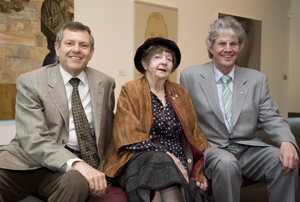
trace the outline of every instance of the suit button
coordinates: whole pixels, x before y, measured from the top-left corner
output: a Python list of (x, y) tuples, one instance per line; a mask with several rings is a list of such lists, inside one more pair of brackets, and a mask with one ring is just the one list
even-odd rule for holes
[(190, 163), (193, 161), (190, 159), (188, 159), (187, 162)]
[(62, 142), (62, 144), (66, 144), (67, 140), (66, 142), (66, 139), (63, 139)]

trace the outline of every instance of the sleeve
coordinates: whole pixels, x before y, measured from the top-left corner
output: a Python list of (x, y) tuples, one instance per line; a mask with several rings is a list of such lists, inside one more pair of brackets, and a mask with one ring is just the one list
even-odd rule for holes
[[(113, 131), (114, 143), (117, 150), (121, 149), (123, 146), (130, 145), (148, 140), (150, 142), (148, 131), (145, 130), (145, 123), (142, 123), (140, 119), (143, 115), (144, 108), (143, 107), (143, 101), (135, 90), (134, 86), (128, 87), (126, 85), (122, 87), (121, 92), (117, 104), (117, 110), (114, 122)], [(127, 89), (132, 88), (129, 90)]]
[(180, 83), (186, 90), (188, 93), (188, 87), (185, 76), (184, 72), (182, 71), (180, 75)]
[(18, 138), (20, 146), (25, 152), (29, 157), (42, 166), (50, 169), (56, 171), (65, 172), (66, 166), (66, 162), (70, 159), (78, 157), (66, 149), (62, 147), (56, 142), (54, 137), (49, 134), (49, 130), (44, 112), (45, 110), (43, 101), (40, 99), (39, 95), (31, 81), (26, 75), (20, 75), (17, 82), (17, 87), (18, 93), (16, 97), (16, 135)]
[(259, 123), (264, 130), (277, 145), (280, 146), (282, 142), (287, 141), (291, 142), (297, 149), (299, 152), (299, 148), (288, 124), (286, 121), (279, 113), (278, 107), (275, 101), (273, 100), (269, 90), (267, 75), (263, 75), (263, 81), (262, 81), (260, 98), (259, 107), (259, 115), (258, 119)]
[(111, 82), (109, 84), (109, 89), (110, 87), (108, 102), (107, 110), (108, 110), (106, 118), (106, 129), (105, 142), (104, 147), (105, 145), (104, 152), (104, 156), (106, 156), (110, 145), (112, 140), (113, 132), (114, 111), (115, 103), (115, 95), (114, 91), (115, 87), (115, 82), (113, 78), (111, 78)]

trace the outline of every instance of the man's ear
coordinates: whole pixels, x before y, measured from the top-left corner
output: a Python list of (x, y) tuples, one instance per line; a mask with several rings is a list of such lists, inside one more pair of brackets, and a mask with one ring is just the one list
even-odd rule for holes
[(208, 42), (206, 42), (207, 49), (212, 55), (213, 53), (212, 54), (213, 49), (210, 47), (210, 43)]
[(239, 50), (240, 48), (240, 52), (244, 46), (244, 43), (240, 43)]
[(94, 52), (94, 46), (91, 50), (89, 58), (90, 61), (92, 59)]
[(55, 42), (55, 48), (56, 54), (59, 58), (59, 48), (60, 48), (57, 42)]

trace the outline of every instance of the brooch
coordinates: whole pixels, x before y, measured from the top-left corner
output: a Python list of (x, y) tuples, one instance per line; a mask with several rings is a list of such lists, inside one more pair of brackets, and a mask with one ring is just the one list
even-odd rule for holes
[(177, 95), (175, 95), (175, 91), (171, 91), (170, 93), (172, 100), (174, 100), (175, 102)]

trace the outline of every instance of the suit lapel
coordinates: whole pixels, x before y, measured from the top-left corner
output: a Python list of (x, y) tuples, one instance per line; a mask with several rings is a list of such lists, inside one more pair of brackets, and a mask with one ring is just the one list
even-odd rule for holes
[(48, 78), (48, 91), (51, 97), (56, 105), (62, 116), (65, 123), (65, 125), (68, 132), (69, 130), (69, 113), (68, 104), (65, 87), (63, 81), (59, 68), (59, 64), (57, 64), (57, 65), (53, 67), (49, 67), (47, 70)]
[(98, 142), (100, 134), (101, 122), (100, 116), (101, 118), (102, 116), (103, 110), (100, 108), (103, 106), (104, 92), (104, 88), (102, 84), (101, 86), (101, 79), (99, 75), (92, 72), (90, 68), (87, 67), (85, 70), (88, 79), (90, 92), (91, 98), (92, 109), (93, 117), (94, 129), (96, 137), (97, 149), (98, 147)]
[(211, 62), (212, 63), (207, 63), (207, 65), (203, 67), (202, 67), (200, 75), (199, 84), (204, 93), (208, 103), (210, 106), (212, 110), (221, 122), (225, 125), (226, 125), (223, 118), (222, 113), (219, 102), (217, 90), (214, 73), (213, 68), (213, 63)]
[(248, 92), (248, 88), (246, 84), (247, 82), (247, 77), (242, 73), (242, 69), (240, 67), (236, 66), (235, 69), (234, 77), (233, 94), (233, 106), (232, 110), (233, 110), (232, 122), (232, 126), (234, 127), (240, 115)]

